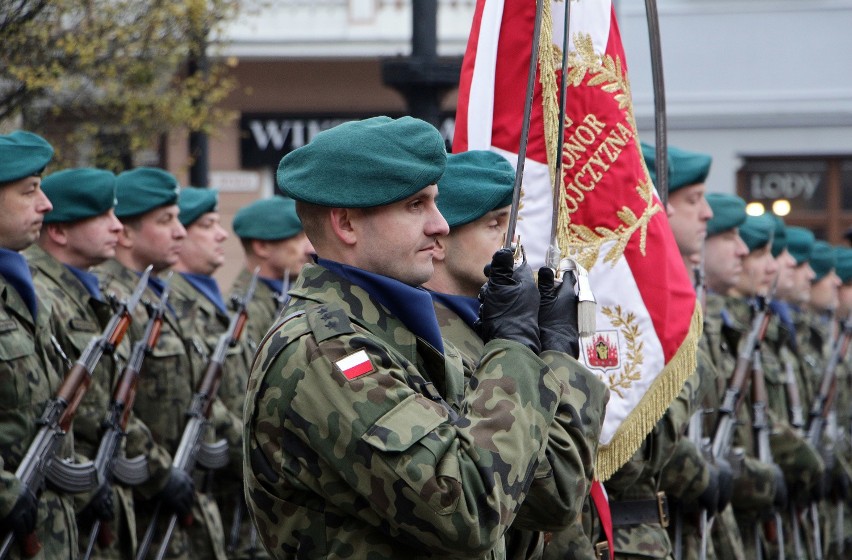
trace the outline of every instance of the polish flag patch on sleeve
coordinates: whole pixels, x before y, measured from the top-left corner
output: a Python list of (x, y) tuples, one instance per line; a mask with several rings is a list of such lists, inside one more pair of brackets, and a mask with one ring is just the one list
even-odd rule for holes
[(374, 372), (375, 370), (366, 351), (362, 349), (355, 352), (333, 363), (347, 379), (351, 380), (364, 375)]

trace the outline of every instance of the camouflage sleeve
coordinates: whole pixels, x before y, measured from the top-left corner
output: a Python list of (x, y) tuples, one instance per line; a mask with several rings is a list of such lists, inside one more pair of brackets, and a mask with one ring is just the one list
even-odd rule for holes
[(593, 479), (595, 460), (606, 403), (609, 397), (608, 389), (595, 375), (569, 356), (561, 353), (548, 351), (541, 354), (541, 358), (563, 381), (568, 389), (561, 397), (553, 423), (549, 426), (545, 460), (540, 464), (527, 496), (520, 508), (513, 527), (538, 531), (556, 531), (576, 522)]
[(10, 513), (21, 492), (21, 484), (15, 474), (9, 471), (5, 470), (5, 465), (2, 456), (0, 456), (0, 520)]
[(676, 444), (673, 455), (661, 472), (659, 484), (661, 490), (665, 491), (668, 496), (684, 502), (691, 502), (698, 498), (710, 484), (710, 474), (709, 467), (700, 450), (688, 439), (682, 436)]
[[(559, 377), (525, 346), (500, 339), (487, 344), (479, 366), (472, 376), (458, 418), (442, 402), (429, 397), (428, 384), (413, 387), (424, 381), (417, 368), (370, 333), (356, 332), (318, 342), (311, 334), (298, 337), (294, 343), (282, 328), (265, 343), (250, 381), (246, 414), (246, 494), (259, 534), (270, 551), (307, 550), (326, 542), (326, 522), (333, 519), (339, 538), (350, 534), (354, 527), (369, 527), (398, 544), (443, 553), (470, 556), (490, 551), (500, 542), (528, 488), (565, 387)], [(367, 356), (369, 373), (348, 378), (336, 364), (348, 355)]]
[(211, 414), (211, 422), (215, 430), (217, 436), (223, 438), (228, 442), (230, 459), (229, 464), (225, 468), (239, 476), (242, 472), (242, 451), (243, 425), (242, 418), (235, 414), (225, 406), (221, 399), (217, 398), (213, 403)]
[(155, 442), (149, 428), (132, 412), (126, 430), (124, 445), (125, 456), (131, 459), (141, 455), (147, 457), (149, 479), (144, 483), (134, 488), (145, 498), (150, 498), (157, 494), (166, 485), (172, 460), (171, 456), (165, 448)]
[(732, 463), (734, 474), (733, 495), (737, 498), (733, 501), (734, 509), (750, 511), (763, 511), (772, 506), (775, 494), (774, 471), (772, 466), (762, 462), (751, 456), (745, 456), (740, 465)]
[(824, 464), (818, 452), (800, 435), (787, 423), (775, 421), (772, 425), (772, 430), (770, 434), (770, 442), (773, 458), (783, 472), (789, 495), (792, 500), (799, 504), (807, 503), (817, 485), (821, 483), (825, 468)]

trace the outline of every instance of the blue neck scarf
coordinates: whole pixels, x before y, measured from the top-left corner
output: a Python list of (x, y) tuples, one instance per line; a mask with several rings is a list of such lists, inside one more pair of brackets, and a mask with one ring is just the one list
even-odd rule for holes
[(0, 248), (0, 273), (12, 286), (18, 293), (30, 311), (34, 322), (37, 316), (37, 301), (31, 273), (25, 257), (16, 251)]
[(281, 294), (283, 289), (283, 279), (275, 279), (258, 276), (258, 280), (262, 282), (268, 286), (272, 290), (277, 294)]
[(479, 316), (479, 311), (480, 303), (478, 299), (473, 297), (448, 294), (430, 291), (432, 299), (442, 304), (455, 313), (472, 329)]
[(791, 348), (794, 352), (798, 353), (798, 347), (795, 323), (792, 317), (792, 313), (790, 305), (783, 301), (775, 299), (770, 303), (770, 307), (773, 312), (779, 319), (784, 329), (789, 332), (789, 340)]
[(93, 298), (99, 301), (104, 301), (101, 291), (100, 291), (98, 279), (95, 275), (89, 272), (70, 265), (64, 264), (64, 265), (81, 283)]
[(208, 275), (188, 273), (181, 273), (181, 275), (197, 290), (213, 303), (221, 313), (227, 315), (227, 310), (218, 285), (214, 278)]
[(413, 287), (391, 278), (318, 257), (317, 263), (365, 290), (375, 299), (385, 307), (413, 333), (426, 341), (440, 352), (444, 352), (443, 341), (429, 292), (422, 288)]

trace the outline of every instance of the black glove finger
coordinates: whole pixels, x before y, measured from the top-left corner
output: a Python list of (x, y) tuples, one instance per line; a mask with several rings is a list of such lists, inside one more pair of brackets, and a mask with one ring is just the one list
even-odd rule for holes
[(719, 471), (719, 500), (717, 512), (721, 512), (731, 503), (733, 491), (733, 482), (734, 480), (732, 466), (724, 459), (716, 459), (716, 465)]
[(708, 465), (709, 469), (709, 481), (708, 485), (698, 498), (699, 505), (704, 509), (706, 509), (711, 515), (716, 513), (719, 502), (719, 471), (714, 465)]
[(161, 492), (163, 502), (180, 517), (187, 517), (191, 512), (195, 497), (194, 494), (194, 483), (191, 477), (186, 473), (180, 470), (172, 468), (168, 482), (165, 487)]
[(781, 470), (776, 463), (774, 466), (775, 475), (774, 473), (774, 481), (775, 493), (773, 503), (773, 505), (777, 511), (783, 511), (786, 509), (788, 502), (788, 492), (787, 487), (782, 470)]
[(546, 305), (556, 299), (555, 273), (552, 268), (544, 266), (540, 268), (538, 272), (538, 286), (541, 299), (541, 305)]
[(490, 282), (499, 285), (511, 285), (513, 282), (512, 278), (514, 270), (514, 253), (509, 249), (504, 248), (497, 251), (493, 256), (490, 270), (488, 276)]
[(28, 487), (24, 486), (11, 511), (3, 520), (0, 520), (0, 528), (2, 528), (4, 534), (10, 532), (14, 534), (16, 539), (21, 540), (35, 530), (37, 519), (38, 500), (35, 495)]

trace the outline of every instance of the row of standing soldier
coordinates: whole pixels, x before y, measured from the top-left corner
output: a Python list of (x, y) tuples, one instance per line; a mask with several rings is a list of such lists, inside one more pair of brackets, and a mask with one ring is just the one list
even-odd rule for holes
[[(280, 198), (259, 201), (240, 210), (233, 225), (245, 248), (247, 269), (257, 271), (257, 289), (252, 298), (246, 270), (236, 279), (231, 302), (226, 303), (211, 275), (225, 261), (222, 244), (228, 235), (219, 222), (215, 190), (178, 187), (177, 179), (160, 169), (141, 168), (118, 175), (99, 169), (70, 169), (39, 178), (54, 153), (51, 145), (33, 133), (17, 132), (0, 138), (0, 183), (2, 187), (2, 342), (2, 440), (3, 489), (0, 501), (5, 556), (45, 558), (131, 558), (145, 555), (139, 544), (157, 547), (160, 558), (264, 557), (253, 537), (242, 500), (242, 404), (253, 347), (274, 319), (287, 272), (296, 275), (311, 250), (291, 203)], [(54, 457), (24, 457), (36, 432), (58, 441)], [(64, 463), (91, 477), (91, 484), (72, 488), (53, 473)], [(181, 439), (187, 439), (189, 413), (198, 416), (205, 445), (178, 450)], [(214, 448), (228, 466), (216, 471), (191, 468), (206, 461)], [(102, 457), (108, 435), (120, 433), (120, 457)], [(75, 361), (83, 383), (59, 382)], [(44, 470), (46, 481), (23, 474), (22, 464)], [(44, 426), (50, 407), (61, 410), (60, 423)], [(240, 341), (226, 339), (229, 332), (238, 335), (248, 314), (247, 333)], [(179, 517), (170, 540), (164, 537), (171, 517)], [(222, 383), (219, 390), (202, 385), (205, 378)], [(227, 445), (207, 445), (223, 437)]]
[[(830, 413), (846, 399), (848, 374), (822, 383), (828, 354), (841, 338), (825, 330), (836, 323), (836, 302), (823, 294), (838, 290), (833, 268), (846, 280), (848, 254), (814, 243), (812, 234), (768, 218), (746, 218), (743, 201), (727, 195), (704, 195), (703, 182), (709, 170), (709, 157), (672, 148), (669, 155), (671, 186), (668, 215), (686, 267), (701, 269), (706, 282), (705, 332), (699, 353), (699, 369), (633, 459), (607, 483), (614, 526), (615, 555), (620, 558), (719, 557), (843, 557), (848, 448), (843, 437), (849, 420)], [(226, 234), (219, 224), (214, 191), (185, 188), (178, 199), (176, 180), (160, 170), (142, 169), (120, 175), (117, 203), (112, 217), (111, 174), (89, 170), (62, 171), (44, 181), (56, 209), (42, 202), (35, 213), (47, 215), (39, 243), (26, 251), (42, 306), (52, 317), (41, 355), (55, 360), (57, 373), (78, 357), (110, 315), (101, 293), (127, 298), (145, 267), (152, 264), (155, 272), (146, 292), (147, 310), (137, 307), (128, 340), (144, 340), (144, 328), (164, 288), (158, 280), (167, 269), (174, 269), (160, 340), (143, 362), (135, 415), (128, 423), (125, 454), (147, 457), (148, 479), (134, 488), (101, 486), (74, 505), (65, 502), (65, 516), (41, 515), (54, 526), (40, 532), (45, 557), (72, 557), (87, 546), (92, 526), (100, 519), (114, 536), (95, 547), (95, 556), (131, 557), (160, 501), (180, 514), (192, 510), (192, 523), (178, 529), (165, 552), (170, 557), (216, 557), (260, 555), (259, 541), (284, 558), (291, 535), (263, 520), (269, 510), (255, 506), (262, 534), (256, 535), (241, 499), (241, 412), (249, 361), (284, 297), (280, 278), (286, 268), (295, 276), (306, 251), (303, 244), (277, 242), (283, 238), (304, 238), (290, 202), (278, 199), (244, 209), (233, 224), (246, 250), (248, 266), (238, 279), (233, 292), (245, 295), (254, 265), (261, 266), (258, 295), (250, 301), (247, 345), (228, 350), (220, 402), (213, 403), (212, 422), (234, 453), (227, 469), (192, 481), (170, 466), (204, 366), (229, 322), (229, 312), (210, 274), (222, 263), (221, 244)], [(451, 157), (439, 184), (442, 195), (439, 206), (449, 225), (449, 235), (437, 237), (430, 288), (442, 337), (454, 344), (467, 373), (475, 369), (485, 345), (475, 326), (482, 266), (499, 245), (511, 195), (511, 170), (498, 155), (477, 152)], [(580, 453), (572, 461), (545, 460), (505, 538), (507, 558), (595, 558), (606, 553), (595, 508), (587, 498), (578, 524), (557, 506), (585, 496), (592, 477), (594, 444), (602, 412), (604, 390), (574, 361), (565, 408), (585, 420), (577, 433), (553, 423), (546, 447), (571, 439)], [(113, 384), (131, 350), (120, 346), (99, 365), (75, 423), (78, 455), (94, 456)], [(812, 417), (826, 419), (823, 441), (806, 441), (803, 408), (813, 408)], [(11, 144), (32, 143), (43, 150), (26, 172), (36, 173), (47, 164), (49, 147), (19, 136)], [(717, 434), (725, 416), (736, 419), (729, 442)], [(464, 400), (462, 387), (454, 396), (447, 387), (443, 396), (455, 408)], [(480, 205), (453, 194), (483, 189)], [(83, 537), (77, 544), (70, 507), (76, 507)], [(33, 242), (22, 239), (4, 246), (12, 254)], [(5, 464), (15, 466), (15, 449), (3, 451)], [(50, 489), (43, 491), (40, 509), (52, 504)], [(16, 515), (28, 499), (7, 503)], [(748, 375), (728, 385), (736, 368)], [(39, 409), (31, 399), (28, 412), (34, 421)], [(22, 495), (11, 481), (8, 496)], [(564, 348), (576, 356), (576, 340)], [(32, 299), (32, 318), (42, 311)], [(86, 184), (86, 197), (73, 186)], [(652, 171), (652, 150), (645, 150)], [(97, 279), (85, 272), (94, 265)], [(74, 229), (85, 222), (91, 230)]]
[[(849, 532), (844, 509), (849, 499), (848, 397), (850, 386), (845, 358), (849, 342), (844, 320), (850, 315), (849, 303), (838, 305), (852, 288), (852, 250), (817, 241), (807, 229), (785, 226), (781, 218), (771, 215), (747, 216), (744, 201), (736, 196), (703, 192), (711, 161), (707, 155), (670, 148), (668, 165), (671, 184), (667, 212), (685, 267), (695, 273), (696, 287), (704, 309), (704, 333), (699, 345), (698, 369), (632, 460), (608, 481), (616, 558), (792, 558), (805, 559), (844, 558)], [(653, 177), (654, 149), (643, 145), (646, 163)]]

